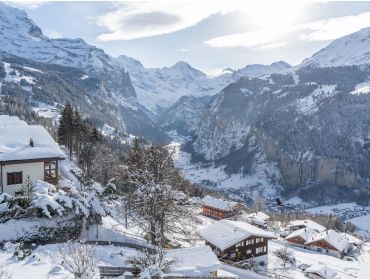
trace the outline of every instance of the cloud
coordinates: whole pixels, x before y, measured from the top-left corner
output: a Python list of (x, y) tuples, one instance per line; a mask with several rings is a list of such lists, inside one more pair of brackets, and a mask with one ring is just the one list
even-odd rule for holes
[(49, 3), (46, 1), (8, 1), (4, 3), (17, 8), (23, 8), (36, 9), (40, 7), (40, 6)]
[[(219, 13), (226, 13), (236, 9), (234, 5), (230, 6), (226, 0), (221, 0), (209, 1), (205, 0), (199, 1), (194, 0), (180, 1), (172, 0), (174, 1), (129, 1), (122, 3), (117, 6), (117, 10), (105, 14), (97, 18), (98, 25), (106, 28), (109, 32), (99, 35), (96, 40), (103, 41), (130, 40), (171, 33), (193, 26), (212, 15)], [(236, 3), (241, 3), (240, 0), (237, 0)]]
[(366, 12), (358, 15), (345, 16), (345, 17), (332, 18), (325, 20), (318, 21), (307, 24), (301, 29), (307, 29), (306, 32), (300, 35), (299, 39), (307, 41), (323, 41), (336, 39), (343, 36), (350, 34), (359, 30), (366, 27), (370, 27), (370, 13)]
[[(324, 20), (317, 21), (288, 26), (284, 28), (274, 28), (271, 22), (272, 26), (267, 28), (255, 31), (217, 37), (204, 42), (211, 47), (245, 47), (262, 49), (282, 47), (294, 41), (326, 41), (333, 40), (352, 33), (366, 27), (370, 27), (370, 12), (360, 13), (362, 14), (341, 17), (331, 18)], [(288, 42), (285, 37), (290, 37)]]
[(273, 30), (258, 30), (249, 32), (230, 35), (217, 37), (204, 42), (208, 45), (214, 47), (239, 47), (260, 48), (269, 48), (280, 47), (287, 44), (287, 42), (275, 42), (282, 34), (277, 32)]

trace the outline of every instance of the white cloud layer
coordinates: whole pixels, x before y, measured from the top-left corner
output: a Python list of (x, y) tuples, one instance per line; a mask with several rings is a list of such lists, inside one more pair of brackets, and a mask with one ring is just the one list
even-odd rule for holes
[(323, 41), (336, 39), (354, 32), (366, 27), (370, 27), (370, 13), (366, 12), (358, 15), (349, 16), (334, 18), (332, 18), (325, 20), (313, 22), (306, 25), (303, 28), (309, 31), (304, 33), (298, 39), (309, 41)]
[(300, 40), (305, 41), (324, 41), (333, 40), (357, 31), (363, 28), (370, 27), (370, 12), (360, 13), (362, 14), (327, 19), (308, 23), (288, 26), (285, 28), (273, 28), (273, 27), (255, 31), (218, 37), (208, 40), (204, 43), (212, 47), (246, 47), (262, 49), (269, 48), (276, 48), (284, 46), (290, 43), (283, 39), (289, 35), (291, 42)]
[[(118, 5), (117, 10), (103, 15), (98, 18), (98, 25), (108, 28), (109, 32), (99, 35), (96, 40), (103, 41), (130, 40), (171, 33), (193, 26), (212, 15), (219, 13), (226, 13), (235, 10), (236, 6), (227, 4), (227, 0), (221, 0), (209, 1), (205, 0), (199, 1), (194, 0), (180, 1), (172, 0), (174, 1), (128, 1)], [(234, 4), (242, 3), (242, 1), (238, 0)]]

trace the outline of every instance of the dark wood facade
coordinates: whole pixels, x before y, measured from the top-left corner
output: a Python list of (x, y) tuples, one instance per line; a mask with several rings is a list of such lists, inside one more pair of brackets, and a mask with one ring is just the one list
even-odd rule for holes
[(235, 205), (232, 210), (227, 211), (222, 209), (217, 208), (204, 204), (202, 210), (202, 214), (205, 216), (210, 217), (217, 220), (225, 219), (234, 216), (239, 213), (242, 208), (243, 210), (243, 205), (239, 203)]
[(209, 245), (218, 257), (226, 259), (235, 260), (242, 260), (249, 259), (260, 256), (267, 255), (268, 251), (268, 238), (257, 236), (251, 236), (245, 239), (222, 251), (214, 245), (206, 241), (206, 245)]
[(203, 205), (203, 209), (202, 214), (205, 216), (213, 218), (217, 220), (226, 219), (224, 218), (230, 217), (233, 213), (233, 212), (215, 208), (211, 207), (207, 205)]
[(288, 239), (285, 240), (292, 243), (300, 244), (298, 245), (304, 245), (306, 241), (301, 237), (300, 236), (296, 236)]

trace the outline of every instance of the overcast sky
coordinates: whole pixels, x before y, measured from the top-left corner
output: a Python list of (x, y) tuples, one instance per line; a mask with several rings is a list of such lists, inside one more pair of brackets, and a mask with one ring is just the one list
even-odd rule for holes
[(12, 2), (11, 5), (24, 9), (47, 36), (55, 38), (66, 37), (83, 39), (90, 44), (103, 48), (109, 54), (115, 56), (122, 54), (138, 59), (147, 67), (158, 67), (169, 66), (181, 60), (185, 61), (211, 75), (218, 73), (224, 68), (239, 68), (256, 63), (269, 64), (275, 61), (282, 60), (295, 65), (327, 45), (334, 39), (348, 34), (370, 25), (370, 2), (311, 2), (299, 0), (288, 1), (276, 0), (271, 1), (221, 0), (194, 0), (182, 1), (172, 0), (132, 1), (117, 2)]

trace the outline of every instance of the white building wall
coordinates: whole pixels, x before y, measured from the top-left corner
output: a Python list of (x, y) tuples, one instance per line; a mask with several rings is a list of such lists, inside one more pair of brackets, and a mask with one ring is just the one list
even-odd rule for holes
[[(3, 179), (2, 177), (3, 187), (3, 191), (11, 195), (14, 195), (16, 191), (20, 189), (22, 185), (22, 184), (11, 185), (7, 186), (7, 173), (14, 172), (18, 172), (22, 171), (22, 178), (24, 183), (28, 175), (30, 176), (30, 180), (33, 182), (44, 179), (44, 162), (34, 162), (32, 163), (26, 163), (14, 164), (6, 165), (2, 167)], [(1, 193), (1, 188), (0, 191)]]

